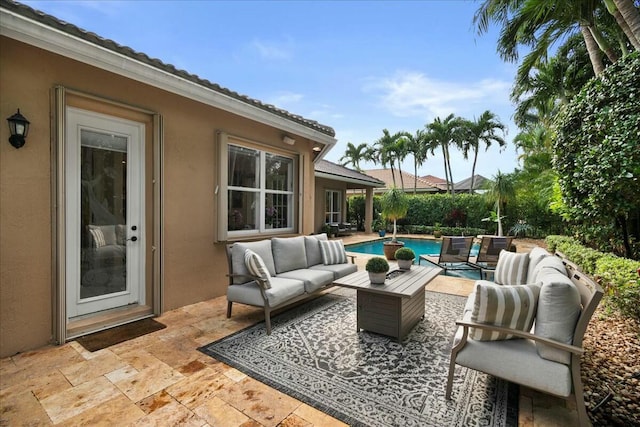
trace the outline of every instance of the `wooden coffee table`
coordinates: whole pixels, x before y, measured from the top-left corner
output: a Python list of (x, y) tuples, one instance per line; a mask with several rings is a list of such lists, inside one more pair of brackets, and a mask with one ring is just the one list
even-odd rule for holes
[(436, 267), (422, 267), (413, 265), (410, 270), (398, 270), (396, 266), (390, 271), (384, 284), (376, 285), (370, 283), (368, 272), (364, 270), (356, 272), (336, 280), (333, 284), (338, 286), (357, 289), (357, 327), (358, 331), (362, 329), (396, 338), (399, 343), (424, 316), (425, 312), (425, 286), (437, 276), (443, 269)]

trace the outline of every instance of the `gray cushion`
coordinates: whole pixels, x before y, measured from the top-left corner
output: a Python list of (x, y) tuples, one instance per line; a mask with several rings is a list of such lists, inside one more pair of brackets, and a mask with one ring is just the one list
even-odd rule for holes
[(522, 285), (527, 283), (527, 275), (529, 256), (527, 253), (515, 253), (503, 250), (501, 250), (496, 267), (494, 278), (495, 283), (502, 285)]
[(334, 274), (334, 280), (345, 276), (352, 273), (356, 272), (358, 268), (356, 264), (348, 263), (344, 263), (342, 264), (338, 264), (328, 265), (320, 264), (309, 267), (309, 269), (314, 270), (318, 270), (329, 271)]
[(322, 256), (319, 245), (318, 241), (322, 240), (324, 241), (329, 240), (326, 233), (316, 235), (308, 236), (304, 236), (306, 256), (307, 258), (307, 267), (323, 263)]
[(250, 249), (245, 249), (245, 264), (250, 273), (262, 279), (262, 281), (258, 281), (266, 290), (271, 288), (270, 280), (271, 276), (264, 262), (260, 256)]
[(320, 241), (320, 248), (322, 255), (323, 263), (326, 265), (339, 264), (346, 263), (347, 259), (345, 250), (344, 245), (342, 240), (334, 240), (330, 241)]
[(303, 236), (297, 236), (299, 237), (285, 238), (280, 238), (274, 237), (271, 241), (276, 273), (279, 274), (284, 272), (299, 269), (307, 268), (307, 261), (305, 249), (305, 241)]
[[(555, 271), (548, 271), (538, 274), (543, 283), (540, 293), (538, 303), (534, 334), (568, 344), (572, 344), (576, 322), (581, 312), (581, 304), (579, 291), (568, 277)], [(538, 353), (542, 358), (566, 364), (570, 363), (570, 353), (550, 347), (540, 343), (536, 343)]]
[[(232, 247), (231, 253), (232, 263), (232, 273), (239, 274), (249, 274), (244, 258), (245, 250), (250, 249), (259, 255), (264, 262), (271, 276), (276, 274), (273, 256), (272, 253), (270, 240), (260, 240), (262, 241), (235, 243)], [(243, 283), (247, 281), (247, 279), (233, 277), (233, 284)]]
[[(571, 383), (571, 375), (569, 367), (563, 364), (550, 361), (538, 356), (534, 342), (527, 339), (520, 339), (497, 341), (478, 341), (469, 339), (463, 348), (458, 354), (456, 360), (457, 364), (485, 372), (498, 377), (563, 397), (569, 396), (572, 390)], [(463, 327), (459, 327), (454, 340), (454, 344), (460, 341)], [(470, 312), (467, 312), (463, 319), (470, 320)]]
[[(527, 332), (531, 330), (536, 312), (536, 306), (540, 289), (540, 284), (510, 286), (491, 283), (484, 283), (480, 281), (475, 286), (475, 299), (470, 321), (478, 323), (489, 324)], [(470, 329), (470, 338), (477, 340), (504, 340), (513, 338), (514, 335), (474, 328)]]
[(305, 292), (310, 293), (314, 292), (319, 289), (332, 283), (334, 279), (334, 276), (332, 272), (328, 271), (305, 269), (298, 269), (285, 272), (278, 275), (278, 277), (301, 280), (304, 284)]
[(561, 259), (555, 256), (551, 256), (540, 260), (536, 266), (533, 271), (533, 280), (538, 281), (539, 274), (544, 270), (549, 270), (554, 272), (558, 272), (566, 276), (567, 274), (566, 268), (563, 263)]
[(535, 246), (529, 253), (529, 258), (527, 278), (527, 282), (533, 282), (535, 281), (533, 272), (536, 267), (541, 260), (546, 257), (552, 256), (548, 251), (543, 248)]
[[(304, 286), (303, 282), (296, 280), (276, 277), (272, 277), (270, 281), (272, 286), (271, 288), (265, 291), (270, 306), (275, 307), (291, 299), (304, 294)], [(255, 281), (237, 285), (230, 285), (227, 289), (227, 297), (228, 301), (263, 307), (264, 303), (259, 286)]]

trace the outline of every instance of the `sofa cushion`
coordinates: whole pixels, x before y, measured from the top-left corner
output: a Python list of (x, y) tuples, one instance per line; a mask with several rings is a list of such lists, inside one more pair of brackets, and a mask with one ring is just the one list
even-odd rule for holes
[(105, 237), (103, 232), (100, 228), (95, 226), (89, 225), (89, 231), (92, 237), (93, 241), (93, 247), (96, 248), (100, 248), (105, 246), (106, 244)]
[(322, 254), (320, 248), (319, 241), (322, 240), (326, 241), (328, 238), (326, 233), (316, 235), (308, 236), (304, 236), (306, 256), (307, 258), (307, 267), (323, 263)]
[[(236, 243), (231, 247), (232, 269), (232, 273), (243, 275), (249, 274), (244, 258), (245, 250), (250, 249), (260, 256), (265, 264), (271, 276), (276, 276), (275, 267), (271, 247), (271, 240), (260, 240), (262, 241)], [(249, 279), (238, 277), (233, 277), (232, 282), (235, 284), (247, 282)]]
[(550, 256), (543, 259), (539, 261), (533, 271), (532, 281), (533, 280), (537, 281), (540, 274), (543, 270), (560, 273), (566, 276), (567, 272), (566, 268), (561, 259), (555, 256)]
[[(545, 269), (538, 276), (542, 282), (538, 304), (535, 325), (534, 334), (568, 344), (572, 344), (575, 326), (581, 312), (581, 304), (579, 291), (568, 277), (554, 270)], [(570, 363), (570, 353), (539, 343), (536, 343), (538, 354), (546, 359), (566, 364)]]
[(302, 269), (307, 267), (307, 261), (305, 249), (305, 242), (303, 236), (297, 236), (299, 237), (283, 238), (274, 237), (271, 241), (276, 274), (298, 269)]
[(358, 269), (356, 264), (348, 263), (338, 264), (328, 265), (320, 264), (309, 267), (309, 269), (314, 270), (319, 270), (328, 271), (332, 272), (334, 276), (334, 280), (345, 276), (352, 273), (356, 272)]
[(503, 250), (501, 250), (496, 267), (494, 278), (495, 283), (502, 285), (522, 285), (527, 283), (527, 272), (529, 257), (528, 253), (515, 253)]
[(271, 288), (270, 280), (271, 276), (264, 262), (260, 256), (250, 249), (245, 249), (245, 264), (249, 272), (253, 275), (261, 278), (262, 282), (258, 281), (266, 290)]
[[(474, 322), (506, 327), (523, 331), (530, 331), (536, 312), (536, 307), (540, 288), (539, 284), (509, 286), (503, 286), (488, 282), (479, 281), (476, 285), (474, 290), (475, 296), (474, 306), (471, 315), (471, 320)], [(489, 341), (512, 339), (513, 335), (473, 328), (470, 331), (470, 338), (477, 340), (491, 340)]]
[(529, 257), (527, 277), (528, 282), (535, 282), (534, 274), (534, 270), (538, 264), (543, 258), (547, 257), (552, 256), (548, 251), (543, 248), (535, 246), (529, 253)]
[(345, 250), (344, 245), (342, 240), (334, 240), (330, 241), (319, 241), (324, 265), (328, 265), (346, 263), (347, 259)]
[[(264, 291), (270, 306), (275, 307), (280, 305), (294, 298), (304, 294), (304, 283), (298, 280), (276, 277), (271, 277), (271, 288)], [(250, 305), (264, 307), (264, 301), (259, 286), (254, 280), (248, 283), (228, 286), (227, 291), (227, 298), (229, 302), (236, 302)]]
[(306, 269), (299, 269), (285, 272), (278, 275), (280, 277), (301, 280), (304, 284), (305, 292), (312, 293), (319, 289), (332, 283), (334, 279), (334, 275), (333, 272), (329, 271)]

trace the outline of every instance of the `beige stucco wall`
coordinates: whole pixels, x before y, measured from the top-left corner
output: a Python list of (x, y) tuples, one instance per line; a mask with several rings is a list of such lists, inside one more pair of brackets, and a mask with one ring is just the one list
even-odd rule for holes
[(5, 122), (0, 127), (0, 357), (46, 345), (52, 336), (52, 299), (55, 294), (52, 273), (52, 234), (55, 230), (52, 219), (51, 124), (51, 90), (56, 84), (122, 103), (141, 107), (161, 114), (164, 120), (163, 180), (163, 251), (164, 311), (225, 294), (227, 266), (222, 242), (214, 245), (217, 209), (214, 193), (218, 166), (216, 131), (221, 130), (233, 135), (305, 154), (301, 169), (304, 179), (301, 202), (303, 211), (301, 233), (308, 234), (316, 230), (313, 211), (314, 191), (313, 168), (310, 142), (299, 135), (291, 135), (297, 140), (294, 148), (281, 143), (282, 131), (169, 93), (41, 50), (0, 36), (0, 117), (3, 121), (18, 109), (32, 122), (26, 145), (18, 151), (8, 144), (8, 127)]
[(314, 216), (315, 220), (314, 225), (314, 232), (321, 232), (322, 227), (325, 223), (325, 190), (342, 191), (342, 211), (344, 216), (343, 221), (346, 221), (346, 217), (347, 213), (346, 208), (346, 195), (347, 183), (323, 178), (316, 178), (316, 190), (314, 206), (315, 213)]

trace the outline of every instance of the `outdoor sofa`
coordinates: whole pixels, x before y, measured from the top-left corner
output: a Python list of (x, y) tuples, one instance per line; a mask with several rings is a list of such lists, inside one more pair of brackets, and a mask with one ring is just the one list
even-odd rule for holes
[(589, 424), (584, 403), (580, 369), (580, 359), (583, 352), (582, 343), (585, 330), (603, 294), (602, 288), (582, 273), (577, 266), (559, 254), (552, 255), (542, 248), (536, 247), (529, 253), (500, 252), (493, 281), (479, 280), (475, 282), (474, 291), (468, 298), (453, 341), (446, 393), (447, 400), (451, 396), (455, 364), (460, 365), (547, 393), (566, 398), (574, 394), (580, 426)]
[[(353, 256), (347, 257), (342, 240), (331, 240), (324, 234), (283, 238), (274, 238), (251, 242), (237, 242), (226, 246), (229, 268), (229, 285), (227, 291), (227, 319), (231, 316), (233, 302), (264, 308), (267, 335), (271, 333), (271, 325), (270, 316), (272, 311), (307, 298), (322, 291), (331, 286), (336, 279), (357, 271)], [(351, 263), (346, 259), (351, 257)]]

